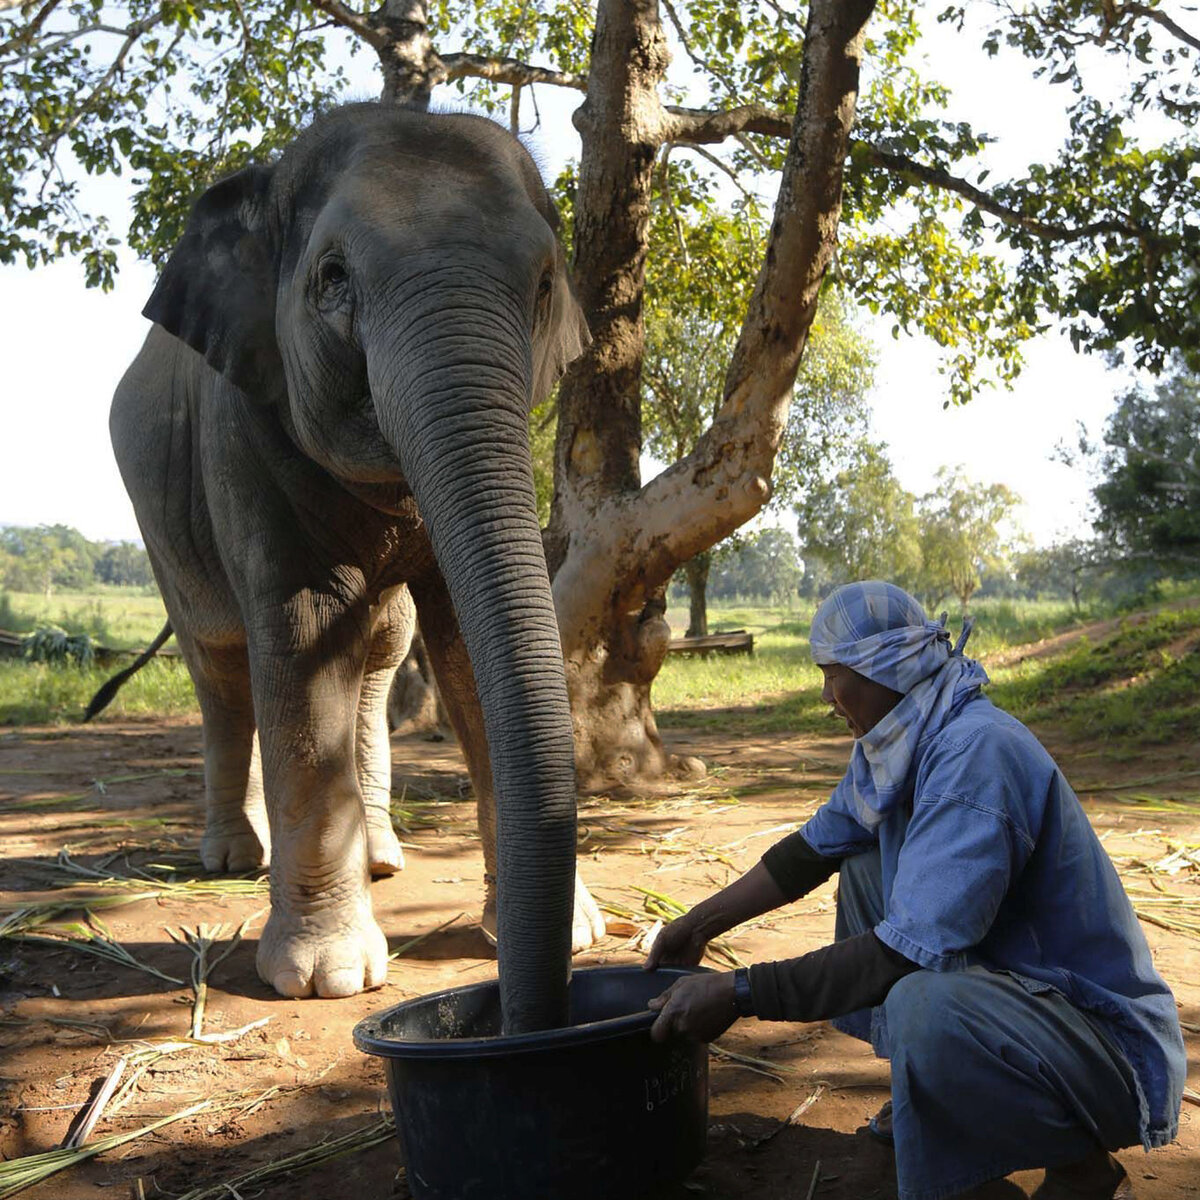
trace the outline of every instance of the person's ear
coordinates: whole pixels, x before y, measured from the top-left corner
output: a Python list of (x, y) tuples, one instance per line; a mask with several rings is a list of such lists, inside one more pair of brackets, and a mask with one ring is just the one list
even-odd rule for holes
[(222, 180), (205, 191), (195, 203), (182, 238), (173, 251), (142, 313), (201, 354), (212, 367), (256, 400), (272, 401), (283, 392), (283, 369), (275, 331), (277, 257), (268, 219), (269, 191), (273, 168), (252, 165)]

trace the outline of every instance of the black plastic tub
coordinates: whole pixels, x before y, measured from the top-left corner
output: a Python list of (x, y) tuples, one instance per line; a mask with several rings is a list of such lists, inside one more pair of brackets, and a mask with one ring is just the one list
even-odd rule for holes
[(352, 1035), (359, 1050), (386, 1059), (391, 1100), (406, 1159), (408, 1184), (416, 1200), (625, 1200), (687, 1176), (704, 1155), (707, 1119), (707, 1046), (676, 1040), (656, 1045), (648, 1035), (654, 1016), (645, 1005), (680, 976), (702, 969), (666, 968), (649, 974), (636, 966), (575, 970), (570, 985), (571, 1024), (560, 1029), (501, 1037), (498, 983), (490, 981), (420, 997), (360, 1021)]

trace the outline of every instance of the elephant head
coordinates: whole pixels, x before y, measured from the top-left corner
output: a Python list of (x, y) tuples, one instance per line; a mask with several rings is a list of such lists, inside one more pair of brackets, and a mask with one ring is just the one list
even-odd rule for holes
[(554, 213), (535, 166), (516, 139), (484, 118), (361, 103), (319, 118), (273, 165), (248, 167), (203, 193), (144, 313), (189, 345), (256, 404), (273, 406), (295, 445), (359, 496), (386, 510), (409, 492), (414, 498), (457, 613), (483, 709), (499, 822), (501, 976), (506, 1028), (529, 1029), (563, 1023), (569, 961), (575, 838), (573, 745), (560, 644), (537, 519), (527, 436), (528, 414), (589, 340), (585, 323), (570, 291)]

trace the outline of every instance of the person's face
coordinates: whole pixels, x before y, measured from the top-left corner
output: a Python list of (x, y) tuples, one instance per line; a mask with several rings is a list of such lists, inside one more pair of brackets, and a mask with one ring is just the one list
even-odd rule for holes
[(860, 738), (877, 724), (902, 698), (902, 694), (872, 680), (841, 664), (820, 664), (824, 679), (822, 701), (833, 706), (834, 711), (845, 720), (855, 738)]

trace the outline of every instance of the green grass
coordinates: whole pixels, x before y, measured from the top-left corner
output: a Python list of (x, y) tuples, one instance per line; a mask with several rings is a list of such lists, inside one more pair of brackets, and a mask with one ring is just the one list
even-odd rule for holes
[[(92, 668), (83, 670), (70, 666), (55, 666), (7, 660), (0, 662), (0, 725), (66, 724), (78, 721), (87, 703), (98, 688), (115, 672), (116, 668)], [(98, 721), (177, 715), (198, 711), (189, 674), (182, 660), (159, 660), (151, 662), (125, 684), (109, 707), (98, 717)]]
[[(1085, 638), (1056, 653), (1008, 667), (993, 667), (990, 694), (999, 705), (1038, 728), (1063, 730), (1071, 737), (1107, 739), (1113, 754), (1142, 743), (1200, 736), (1200, 603), (1190, 607), (1127, 616), (1110, 636), (1091, 641)], [(669, 657), (654, 684), (653, 705), (667, 727), (720, 726), (723, 730), (750, 734), (840, 731), (820, 699), (821, 673), (810, 661), (807, 637), (812, 605), (790, 609), (740, 605), (713, 605), (709, 615), (710, 631), (745, 628), (755, 635), (755, 656)], [(165, 619), (160, 601), (127, 588), (53, 598), (47, 612), (42, 596), (0, 595), (0, 626), (15, 613), (30, 629), (48, 618), (71, 632), (89, 632), (110, 644), (145, 644)], [(67, 724), (77, 720), (88, 700), (115, 668), (86, 670), (0, 660), (0, 724)], [(968, 652), (984, 659), (1012, 646), (1028, 644), (1113, 614), (1094, 608), (1076, 615), (1069, 602), (982, 600), (972, 607), (977, 622)], [(181, 662), (156, 660), (129, 681), (99, 720), (175, 715), (197, 711), (190, 680)], [(677, 634), (686, 626), (686, 612), (675, 607), (666, 616)], [(952, 616), (948, 626), (956, 637), (959, 618)]]
[(1112, 744), (1134, 741), (1153, 744), (1200, 736), (1200, 605), (1123, 618), (1116, 630), (1094, 641), (1084, 637), (1060, 654), (996, 670), (990, 693), (994, 701), (1024, 721), (1045, 727), (1053, 726), (1076, 738), (1100, 738)]
[[(115, 587), (52, 595), (48, 601), (41, 593), (0, 592), (0, 628), (22, 633), (53, 625), (71, 634), (86, 633), (101, 645), (116, 649), (139, 648), (149, 643), (167, 620), (164, 606), (158, 593), (144, 589)], [(66, 724), (78, 720), (91, 696), (122, 664), (84, 669), (0, 659), (0, 725), (29, 724)], [(155, 660), (128, 682), (98, 720), (172, 715), (193, 712), (197, 707), (190, 679), (181, 661)]]
[(86, 633), (105, 646), (121, 649), (145, 646), (157, 634), (166, 620), (165, 608), (157, 592), (136, 588), (112, 587), (87, 592), (57, 593), (48, 600), (40, 593), (0, 592), (0, 628), (22, 633), (46, 626), (57, 626), (71, 634)]

